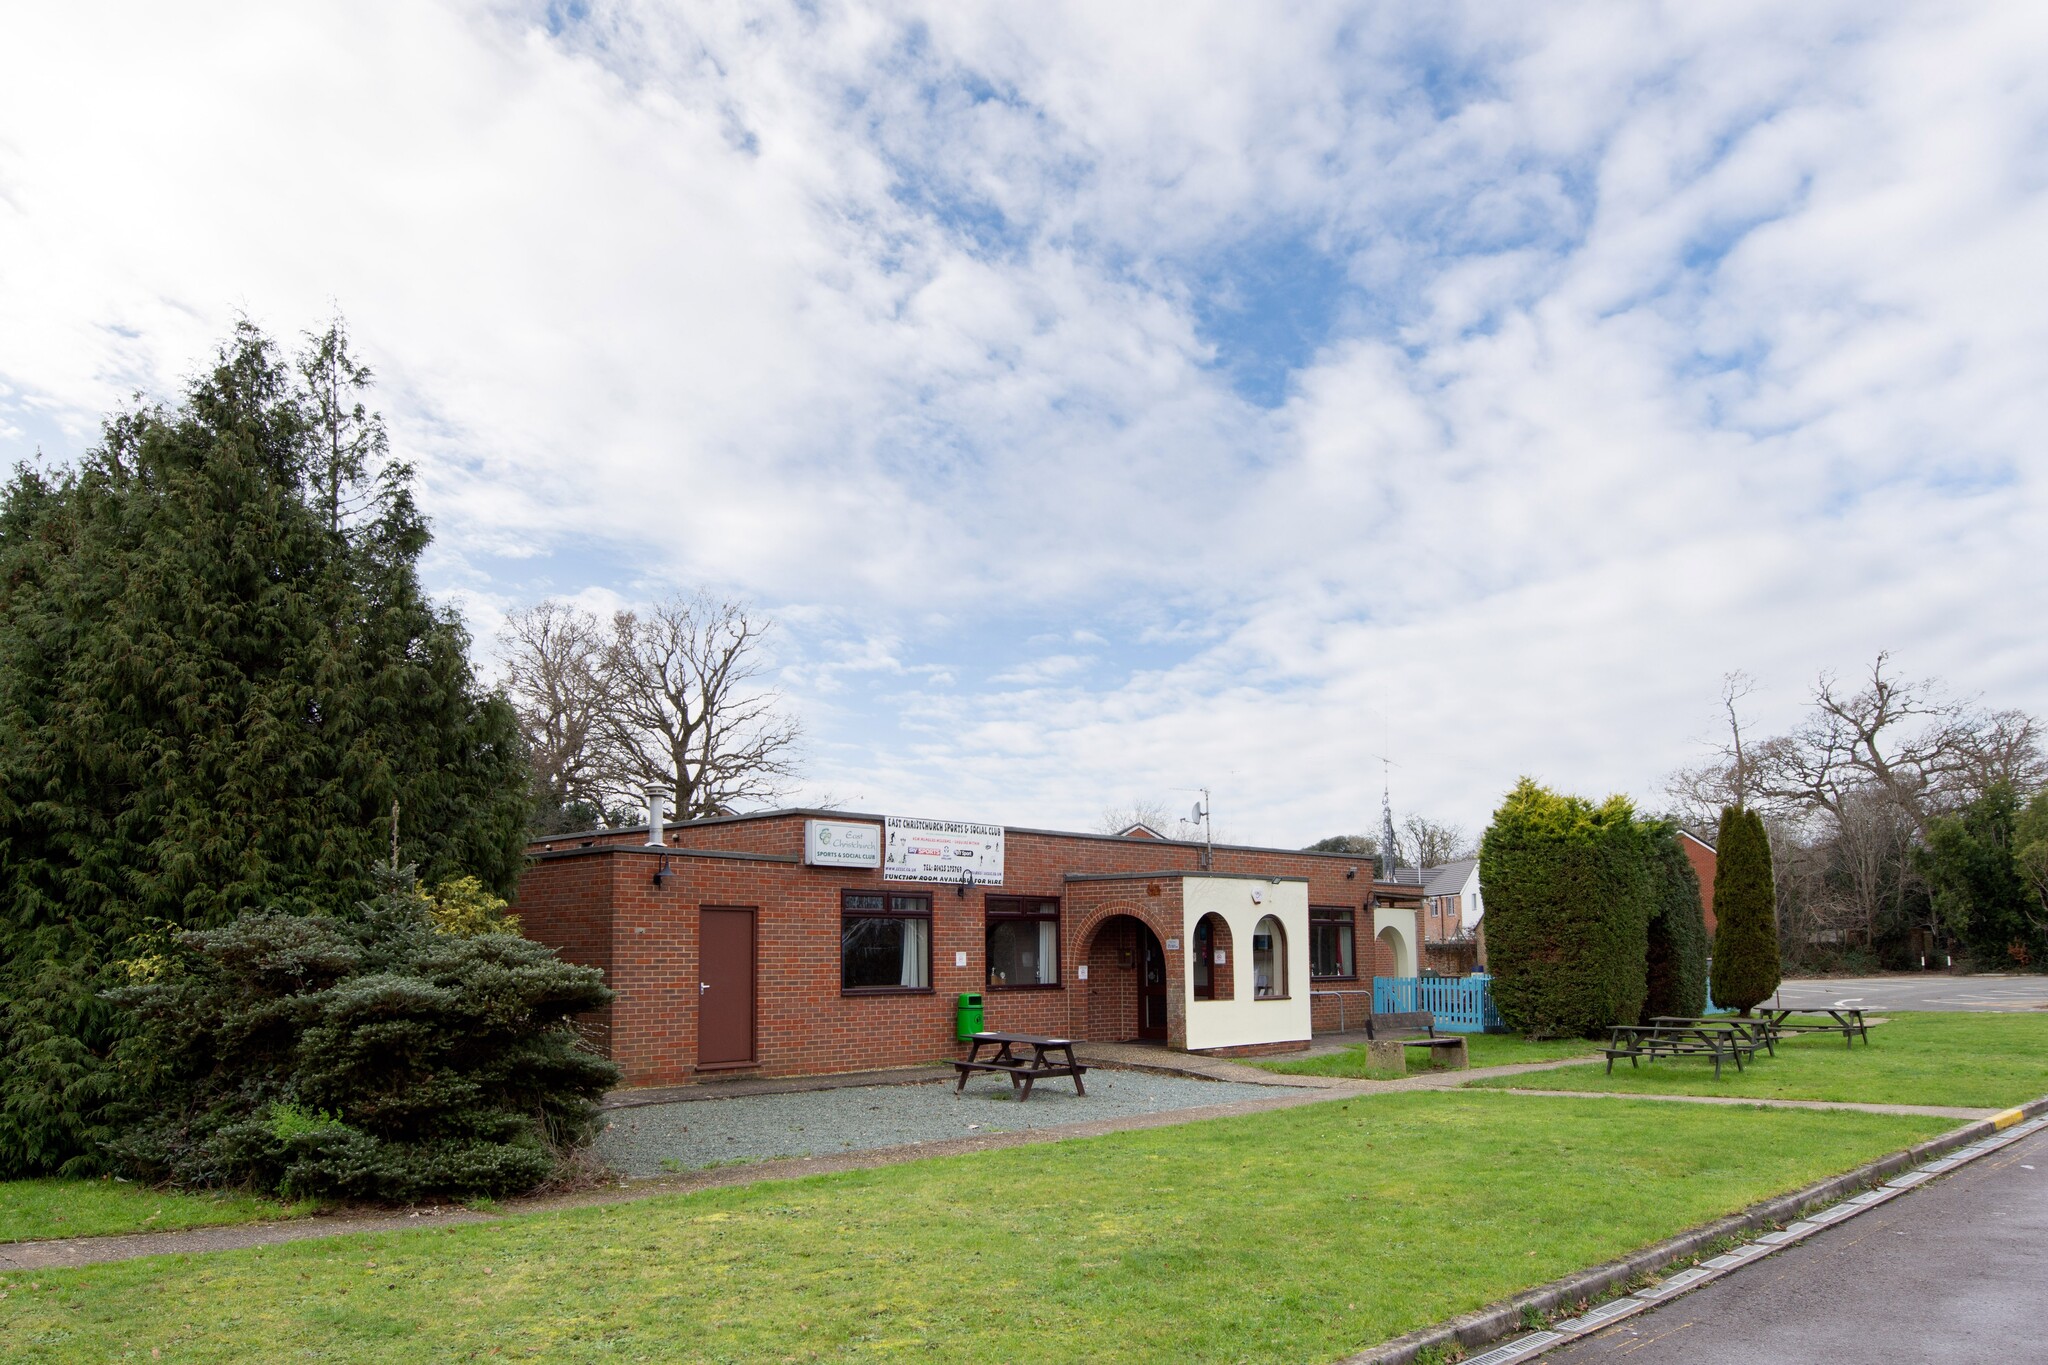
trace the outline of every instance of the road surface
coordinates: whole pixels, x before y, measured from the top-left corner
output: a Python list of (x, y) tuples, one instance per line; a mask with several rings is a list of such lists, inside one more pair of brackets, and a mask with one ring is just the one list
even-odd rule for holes
[(1858, 1006), (1873, 1013), (1886, 1010), (1983, 1011), (2048, 1009), (2048, 975), (2004, 976), (1952, 976), (1934, 975), (1791, 980), (1784, 983), (1777, 998), (1785, 1007)]
[(2044, 1130), (1687, 1295), (1542, 1357), (1545, 1362), (1625, 1362), (1629, 1365), (1938, 1365), (2048, 1361), (2048, 1133)]

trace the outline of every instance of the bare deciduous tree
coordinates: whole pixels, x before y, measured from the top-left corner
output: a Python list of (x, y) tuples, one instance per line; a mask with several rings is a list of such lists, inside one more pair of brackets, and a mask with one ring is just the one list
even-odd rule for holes
[(616, 613), (601, 663), (600, 747), (608, 785), (623, 792), (661, 785), (673, 791), (677, 816), (687, 819), (719, 814), (741, 804), (771, 799), (786, 789), (794, 774), (801, 726), (782, 710), (779, 694), (760, 684), (759, 647), (772, 622), (754, 617), (745, 604), (701, 594), (664, 600), (644, 617), (630, 611)]
[(779, 795), (793, 776), (800, 728), (772, 689), (760, 685), (759, 646), (771, 623), (753, 616), (745, 604), (700, 595), (666, 600), (647, 614), (616, 612), (608, 628), (590, 613), (551, 600), (512, 615), (502, 636), (508, 666), (506, 688), (518, 713), (534, 769), (536, 819), (544, 824), (565, 810), (633, 809), (650, 786), (673, 792), (675, 814), (688, 820)]
[(1409, 815), (1401, 827), (1417, 856), (1417, 866), (1425, 869), (1439, 866), (1473, 854), (1471, 842), (1463, 828), (1454, 824), (1441, 824), (1419, 815)]
[(612, 793), (607, 790), (599, 740), (602, 691), (598, 676), (605, 643), (602, 629), (595, 616), (551, 599), (511, 614), (499, 636), (507, 665), (505, 688), (518, 717), (533, 771), (533, 798), (538, 828), (560, 823), (556, 813), (579, 807), (601, 813)]
[(1180, 818), (1169, 813), (1163, 802), (1153, 799), (1134, 798), (1125, 804), (1103, 808), (1095, 827), (1100, 833), (1118, 834), (1135, 824), (1141, 824), (1166, 837), (1176, 837), (1176, 824)]

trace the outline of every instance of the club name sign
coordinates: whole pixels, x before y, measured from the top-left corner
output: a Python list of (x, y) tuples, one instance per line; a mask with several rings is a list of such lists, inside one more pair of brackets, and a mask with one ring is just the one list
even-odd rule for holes
[(904, 817), (885, 817), (886, 845), (883, 866), (885, 880), (955, 884), (970, 879), (979, 886), (1003, 886), (1004, 832), (1002, 826)]
[(805, 822), (805, 863), (811, 866), (873, 868), (881, 866), (881, 828), (873, 824), (810, 819)]

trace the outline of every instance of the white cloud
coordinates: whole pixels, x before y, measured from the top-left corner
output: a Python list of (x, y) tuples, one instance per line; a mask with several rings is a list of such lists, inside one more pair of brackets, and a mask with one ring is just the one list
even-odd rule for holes
[[(80, 443), (132, 388), (171, 389), (241, 310), (288, 335), (340, 303), (382, 375), (382, 399), (440, 533), (429, 573), (486, 642), (506, 610), (547, 593), (625, 605), (702, 582), (762, 599), (785, 623), (776, 664), (810, 723), (817, 787), (921, 809), (1084, 826), (1112, 792), (1212, 784), (1224, 819), (1247, 837), (1300, 841), (1369, 822), (1390, 742), (1398, 799), (1475, 825), (1516, 773), (1646, 794), (1703, 730), (1719, 673), (1737, 665), (1765, 677), (1780, 722), (1818, 667), (1851, 668), (1881, 648), (2001, 703), (2048, 709), (2048, 648), (2025, 626), (2044, 597), (2041, 431), (2048, 364), (2048, 15), (2016, 4), (1478, 8), (1164, 6), (604, 6), (555, 37), (534, 9), (391, 2), (319, 7), (66, 5), (14, 15), (0, 61), (0, 444)], [(1260, 283), (1226, 264), (1269, 242), (1307, 243), (1354, 283), (1328, 335), (1311, 337), (1277, 411), (1233, 392), (1223, 352), (1274, 343), (1214, 319), (1215, 289), (1257, 314)]]

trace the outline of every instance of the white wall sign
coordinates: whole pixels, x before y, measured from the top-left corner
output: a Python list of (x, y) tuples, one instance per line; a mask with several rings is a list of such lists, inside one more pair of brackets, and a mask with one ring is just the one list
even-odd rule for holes
[(1087, 981), (1089, 970), (1087, 964), (1081, 964), (1077, 966), (1076, 975), (1076, 979), (1080, 981)]
[(885, 817), (886, 845), (882, 864), (886, 880), (943, 883), (957, 883), (970, 873), (974, 884), (989, 886), (1003, 885), (1004, 833), (1002, 826), (902, 817)]
[(956, 951), (954, 957), (955, 967), (965, 967), (967, 964), (967, 953), (964, 951)]
[(1169, 952), (1174, 952), (1179, 951), (1181, 945), (1179, 938), (1168, 938), (1165, 944), (1165, 950)]
[(875, 824), (812, 820), (805, 821), (805, 863), (816, 866), (874, 868), (882, 865), (882, 829)]

